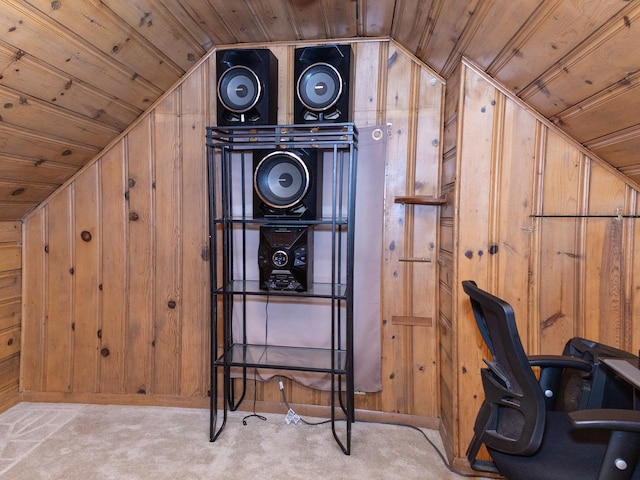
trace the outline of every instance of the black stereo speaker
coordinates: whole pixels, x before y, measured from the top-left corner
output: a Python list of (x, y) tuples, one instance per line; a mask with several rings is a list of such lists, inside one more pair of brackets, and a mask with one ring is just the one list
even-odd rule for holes
[(269, 125), (277, 123), (277, 98), (278, 94), (277, 81), (277, 58), (267, 49), (236, 49), (218, 51), (216, 59), (217, 91), (217, 126), (252, 125)]
[(267, 290), (307, 291), (312, 286), (313, 278), (313, 226), (287, 225), (261, 225), (260, 230), (260, 238), (258, 252), (258, 260), (260, 289)]
[(317, 219), (321, 217), (322, 203), (322, 156), (318, 154), (316, 148), (295, 150), (253, 150), (253, 192), (253, 218), (279, 218), (290, 217), (302, 219)]
[(351, 117), (351, 63), (352, 52), (350, 44), (295, 48), (294, 72), (295, 82), (294, 109), (294, 120), (296, 124), (325, 122), (349, 122)]

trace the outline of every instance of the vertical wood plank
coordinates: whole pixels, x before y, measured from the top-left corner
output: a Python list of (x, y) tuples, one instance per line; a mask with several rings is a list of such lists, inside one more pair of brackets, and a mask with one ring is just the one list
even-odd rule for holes
[(379, 101), (378, 96), (380, 91), (378, 87), (380, 72), (384, 68), (380, 63), (380, 56), (381, 44), (377, 42), (366, 42), (353, 45), (355, 61), (354, 78), (357, 79), (353, 88), (353, 122), (359, 127), (370, 126), (378, 124), (379, 113), (378, 110)]
[(46, 320), (45, 345), (46, 358), (45, 369), (45, 390), (55, 392), (66, 392), (71, 390), (71, 371), (73, 359), (73, 333), (74, 323), (73, 314), (72, 267), (72, 195), (73, 185), (70, 185), (52, 198), (48, 204), (48, 243), (46, 288), (48, 309)]
[(533, 208), (531, 199), (533, 194), (536, 166), (536, 137), (531, 133), (536, 131), (536, 119), (513, 102), (501, 96), (504, 114), (502, 133), (497, 141), (501, 144), (500, 155), (497, 160), (498, 178), (495, 203), (495, 236), (487, 247), (485, 254), (494, 259), (496, 263), (494, 270), (500, 295), (508, 299), (516, 314), (516, 319), (524, 347), (529, 351), (535, 342), (531, 338), (538, 335), (537, 328), (530, 329), (527, 313), (530, 302), (528, 295), (530, 270), (528, 260), (531, 253), (532, 220), (530, 216)]
[(125, 357), (126, 327), (129, 293), (127, 260), (129, 248), (127, 244), (127, 210), (126, 200), (129, 196), (125, 160), (125, 142), (121, 141), (102, 156), (100, 168), (101, 218), (101, 267), (102, 277), (100, 283), (101, 301), (100, 368), (99, 391), (105, 393), (125, 393)]
[[(578, 274), (584, 261), (580, 245), (576, 242), (580, 225), (580, 220), (568, 218), (541, 218), (538, 222), (540, 233), (540, 249), (537, 254), (540, 273), (538, 280), (539, 300), (539, 331), (541, 353), (556, 353), (561, 351), (567, 338), (579, 333), (577, 329), (580, 314), (576, 302), (579, 280)], [(543, 168), (542, 213), (552, 215), (562, 214), (575, 215), (581, 214), (582, 202), (580, 197), (581, 179), (581, 155), (554, 132), (548, 131), (545, 136)]]
[[(417, 114), (415, 132), (415, 161), (413, 182), (407, 182), (408, 193), (418, 195), (439, 196), (439, 163), (441, 155), (441, 144), (442, 114), (444, 90), (443, 85), (429, 72), (424, 69), (419, 69), (417, 83)], [(430, 262), (414, 262), (410, 282), (407, 286), (412, 291), (410, 310), (409, 314), (434, 319), (437, 311), (436, 302), (437, 233), (439, 220), (439, 207), (429, 206), (414, 206), (413, 211), (413, 257), (430, 259)], [(414, 414), (437, 417), (438, 400), (432, 395), (425, 395), (425, 392), (437, 392), (437, 339), (435, 327), (415, 326), (412, 329), (412, 346), (413, 356), (411, 364), (414, 380), (413, 396)]]
[(179, 393), (181, 361), (181, 320), (182, 304), (181, 291), (182, 271), (181, 265), (182, 247), (182, 222), (180, 213), (182, 209), (182, 172), (180, 154), (180, 100), (183, 87), (169, 94), (156, 108), (154, 116), (154, 140), (153, 155), (155, 162), (155, 190), (154, 228), (155, 260), (154, 303), (153, 314), (154, 324), (153, 349), (153, 393), (174, 395)]
[(47, 221), (46, 216), (47, 208), (42, 208), (26, 222), (23, 228), (24, 262), (23, 278), (28, 280), (28, 289), (23, 286), (22, 303), (23, 313), (22, 317), (21, 390), (26, 391), (42, 391), (44, 387), (45, 332), (46, 324), (47, 307), (46, 290), (46, 256), (45, 249), (47, 245), (46, 230)]
[[(586, 338), (596, 338), (604, 343), (616, 346), (622, 345), (623, 341), (624, 293), (623, 284), (625, 264), (623, 257), (623, 219), (613, 218), (591, 218), (587, 220), (584, 237), (586, 241), (584, 287), (585, 292), (584, 329)], [(622, 180), (610, 174), (592, 161), (591, 164), (589, 182), (589, 214), (595, 215), (599, 214), (612, 215), (625, 213), (626, 186)]]
[(73, 304), (73, 316), (74, 320), (73, 337), (73, 380), (72, 387), (74, 392), (95, 392), (97, 388), (99, 357), (99, 299), (98, 280), (100, 273), (100, 230), (98, 212), (98, 168), (96, 162), (87, 168), (74, 182), (73, 273), (73, 288), (75, 300)]
[(405, 314), (405, 265), (399, 260), (406, 253), (402, 251), (405, 238), (404, 206), (393, 202), (395, 195), (406, 195), (407, 164), (409, 152), (410, 114), (413, 87), (412, 62), (399, 50), (390, 45), (387, 62), (386, 119), (390, 131), (387, 147), (387, 155), (383, 235), (383, 260), (381, 276), (389, 281), (383, 282), (382, 303), (381, 349), (382, 353), (382, 405), (385, 410), (404, 413), (411, 411), (412, 396), (407, 396), (407, 388), (411, 387), (404, 365), (405, 360), (411, 357), (410, 327), (392, 325), (391, 319), (393, 315)]
[(495, 88), (467, 69), (463, 82), (464, 94), (462, 100), (464, 104), (459, 113), (463, 119), (459, 127), (458, 162), (459, 216), (457, 220), (457, 279), (454, 286), (454, 298), (457, 302), (452, 320), (455, 338), (453, 381), (457, 383), (454, 399), (458, 406), (458, 418), (454, 420), (454, 451), (458, 452), (470, 441), (472, 430), (467, 427), (473, 424), (477, 410), (478, 399), (482, 398), (482, 389), (477, 367), (482, 364), (484, 346), (471, 312), (468, 297), (462, 290), (460, 282), (467, 279), (475, 280), (480, 288), (491, 291), (495, 288), (489, 274), (491, 266), (488, 254), (484, 255), (491, 241), (490, 231), (492, 214), (492, 193), (488, 187), (495, 181), (493, 168), (495, 148), (494, 127), (497, 92)]
[(277, 120), (278, 124), (289, 124), (293, 123), (293, 100), (294, 90), (293, 69), (294, 47), (290, 45), (275, 45), (269, 49), (277, 59), (278, 63), (277, 74), (277, 89), (278, 93), (277, 112)]
[(184, 396), (206, 396), (209, 386), (209, 343), (210, 333), (209, 310), (210, 306), (209, 285), (209, 267), (210, 255), (208, 241), (208, 223), (206, 161), (206, 151), (203, 139), (206, 125), (208, 92), (211, 81), (205, 69), (193, 73), (185, 82), (181, 99), (182, 165), (182, 202), (181, 209), (183, 242), (182, 255), (182, 318), (180, 354), (181, 362), (180, 394)]
[(126, 137), (129, 203), (127, 212), (128, 224), (128, 274), (129, 302), (127, 314), (125, 356), (125, 392), (144, 394), (150, 393), (151, 377), (152, 316), (154, 267), (154, 247), (152, 229), (153, 211), (152, 194), (153, 175), (151, 141), (151, 127), (152, 115), (147, 115)]

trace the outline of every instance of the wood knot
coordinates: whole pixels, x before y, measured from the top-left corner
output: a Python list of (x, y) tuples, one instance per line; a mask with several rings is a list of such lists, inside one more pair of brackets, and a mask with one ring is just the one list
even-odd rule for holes
[(173, 300), (169, 300), (167, 304), (168, 308), (173, 309), (177, 308), (176, 307), (176, 302)]
[(15, 190), (10, 194), (13, 196), (15, 196), (20, 195), (25, 192), (25, 188), (22, 188), (22, 187)]
[(49, 253), (49, 246), (47, 245), (44, 246), (44, 251), (45, 253)]
[(90, 242), (92, 238), (92, 234), (88, 231), (85, 230), (81, 232), (81, 239), (86, 242)]
[(7, 342), (7, 346), (8, 344), (9, 346), (13, 344), (14, 343), (14, 339), (13, 338), (9, 338)]
[(73, 267), (69, 269), (69, 273), (72, 275), (74, 275), (75, 271)]
[(137, 221), (139, 219), (139, 215), (135, 212), (130, 212), (129, 215), (129, 220), (132, 221)]
[(133, 178), (129, 178), (128, 181), (128, 186), (129, 188), (133, 188), (135, 186), (136, 182)]
[(109, 356), (110, 352), (108, 348), (102, 348), (100, 352), (101, 356), (105, 357)]

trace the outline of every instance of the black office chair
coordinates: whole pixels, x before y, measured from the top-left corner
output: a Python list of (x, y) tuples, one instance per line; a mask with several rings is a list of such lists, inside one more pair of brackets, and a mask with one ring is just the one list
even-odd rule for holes
[(613, 409), (595, 409), (570, 412), (549, 410), (546, 406), (544, 394), (531, 368), (530, 362), (523, 349), (517, 329), (513, 310), (508, 303), (482, 290), (472, 281), (462, 281), (463, 288), (470, 298), (482, 325), (483, 337), (491, 342), (489, 347), (493, 357), (481, 371), (485, 399), (479, 411), (474, 428), (474, 436), (467, 454), (473, 468), (484, 471), (490, 470), (489, 465), (476, 462), (477, 446), (484, 444), (491, 456), (496, 471), (507, 478), (514, 480), (640, 480), (638, 461), (640, 454), (640, 411)]
[[(590, 379), (593, 372), (594, 362), (586, 359), (580, 351), (575, 354), (570, 354), (565, 351), (562, 355), (531, 355), (527, 357), (531, 367), (536, 367), (540, 369), (538, 383), (544, 394), (546, 407), (549, 411), (558, 409), (567, 411), (579, 409), (583, 389), (589, 387), (589, 381), (581, 381)], [(472, 297), (470, 299), (473, 313), (479, 330), (488, 349), (493, 357), (495, 357), (494, 346), (484, 317), (481, 303)], [(571, 375), (566, 374), (571, 371)]]

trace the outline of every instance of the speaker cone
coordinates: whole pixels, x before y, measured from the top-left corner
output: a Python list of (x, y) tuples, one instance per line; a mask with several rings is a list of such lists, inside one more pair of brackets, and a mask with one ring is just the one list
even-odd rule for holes
[(320, 62), (308, 67), (303, 71), (298, 80), (297, 87), (297, 94), (300, 101), (307, 109), (314, 111), (324, 111), (334, 106), (342, 94), (342, 87), (343, 81), (337, 69), (328, 63)]
[(218, 84), (218, 97), (223, 106), (230, 111), (236, 113), (243, 113), (248, 111), (254, 107), (259, 101), (261, 93), (261, 86), (259, 78), (254, 71), (247, 67), (239, 65), (230, 68), (221, 75)]
[(254, 175), (254, 188), (256, 193), (265, 204), (275, 209), (285, 209), (293, 206), (302, 201), (309, 188), (310, 182), (310, 175), (307, 166), (299, 156), (289, 151), (274, 151), (264, 157), (255, 168)]

